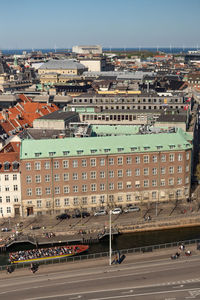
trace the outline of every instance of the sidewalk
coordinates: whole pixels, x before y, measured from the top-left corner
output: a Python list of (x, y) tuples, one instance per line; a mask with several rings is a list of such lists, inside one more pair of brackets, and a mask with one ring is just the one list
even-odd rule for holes
[[(98, 258), (80, 261), (69, 262), (61, 263), (50, 265), (41, 265), (38, 272), (34, 275), (33, 275), (28, 267), (24, 269), (16, 269), (13, 273), (9, 274), (5, 271), (0, 271), (1, 279), (15, 277), (30, 276), (35, 276), (43, 274), (47, 274), (52, 272), (56, 273), (57, 272), (61, 272), (65, 271), (70, 272), (76, 270), (80, 270), (78, 269), (85, 270), (91, 268), (95, 268), (98, 263), (98, 267), (106, 268), (107, 271), (121, 266), (119, 265), (113, 265), (109, 266), (109, 257), (102, 257)], [(164, 249), (154, 250), (153, 252), (126, 254), (126, 257), (122, 264), (129, 265), (127, 264), (134, 263), (145, 262), (161, 259), (167, 259), (171, 260), (171, 255), (175, 254), (179, 250), (181, 254), (179, 260), (191, 259), (184, 254), (186, 250), (190, 250), (192, 252), (192, 256), (196, 255), (200, 255), (200, 251), (196, 250), (196, 245), (190, 245), (183, 251), (181, 251), (176, 247), (168, 249)], [(114, 256), (111, 257), (114, 258)]]

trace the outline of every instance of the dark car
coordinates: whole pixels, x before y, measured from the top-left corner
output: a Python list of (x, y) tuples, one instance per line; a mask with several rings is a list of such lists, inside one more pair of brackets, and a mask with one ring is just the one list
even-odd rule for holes
[(37, 230), (41, 228), (40, 226), (34, 225), (36, 226), (31, 226), (31, 230)]
[(70, 217), (70, 215), (65, 213), (61, 214), (57, 216), (56, 217), (57, 220), (62, 220), (71, 218)]
[(87, 212), (82, 211), (84, 212), (76, 211), (72, 216), (72, 218), (81, 218), (81, 214), (82, 216), (82, 218), (88, 217), (91, 215), (89, 214), (91, 213)]
[(83, 218), (91, 216), (90, 215), (90, 213), (86, 211), (84, 212), (82, 212), (82, 216)]

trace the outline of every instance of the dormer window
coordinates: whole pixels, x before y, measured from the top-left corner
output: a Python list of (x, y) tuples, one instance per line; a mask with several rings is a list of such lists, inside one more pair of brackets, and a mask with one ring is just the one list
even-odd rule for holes
[(110, 152), (111, 149), (107, 149), (109, 148), (105, 149), (104, 148), (104, 152)]
[(63, 151), (63, 155), (65, 156), (69, 154), (71, 152), (69, 151)]
[(57, 153), (55, 152), (49, 152), (49, 156), (51, 156), (51, 157), (55, 155)]
[(160, 145), (155, 147), (157, 147), (157, 150), (159, 150), (163, 148), (164, 147)]
[(77, 154), (81, 154), (85, 151), (82, 150), (77, 150)]
[(43, 153), (39, 152), (37, 153), (35, 153), (35, 157), (38, 157)]
[(4, 165), (4, 170), (6, 171), (10, 169), (10, 163), (9, 162), (5, 162)]
[(148, 146), (144, 146), (144, 150), (149, 150), (151, 148)]
[(137, 147), (131, 147), (131, 151), (133, 151), (137, 150)]
[(97, 149), (91, 149), (91, 151), (90, 149), (91, 153), (96, 153), (97, 151)]
[(15, 161), (14, 163), (13, 161), (13, 170), (17, 170), (19, 167), (19, 162)]

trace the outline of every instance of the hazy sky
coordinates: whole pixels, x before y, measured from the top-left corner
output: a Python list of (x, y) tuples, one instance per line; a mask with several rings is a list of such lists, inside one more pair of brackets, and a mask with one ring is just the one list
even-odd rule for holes
[(0, 49), (43, 48), (61, 48), (68, 48), (74, 45), (99, 44), (105, 47), (171, 47), (200, 47), (200, 0), (8, 0), (0, 0)]

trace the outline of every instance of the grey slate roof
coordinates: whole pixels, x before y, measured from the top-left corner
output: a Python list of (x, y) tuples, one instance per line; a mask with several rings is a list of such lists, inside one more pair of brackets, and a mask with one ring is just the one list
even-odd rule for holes
[(67, 112), (60, 110), (56, 111), (55, 111), (47, 115), (41, 116), (43, 117), (38, 118), (38, 120), (65, 120), (70, 119), (75, 116), (78, 116), (78, 113), (74, 112)]
[(66, 59), (64, 60), (50, 60), (47, 62), (41, 65), (39, 69), (56, 69), (64, 69), (62, 70), (71, 69), (86, 69), (84, 65), (74, 60)]

